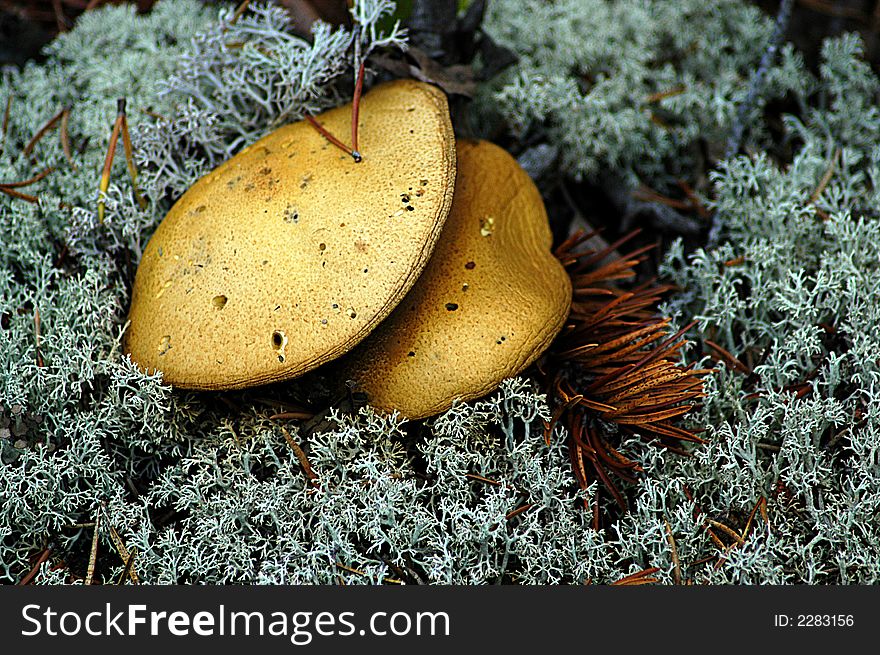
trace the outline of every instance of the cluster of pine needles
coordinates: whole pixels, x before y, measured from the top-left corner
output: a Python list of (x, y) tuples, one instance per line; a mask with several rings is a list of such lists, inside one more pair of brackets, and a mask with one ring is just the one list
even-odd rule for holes
[(569, 452), (577, 484), (586, 492), (594, 481), (600, 482), (591, 500), (583, 499), (585, 507), (593, 512), (593, 527), (599, 529), (601, 492), (604, 488), (624, 512), (628, 507), (620, 482), (635, 483), (643, 468), (620, 451), (619, 443), (625, 435), (635, 435), (680, 454), (686, 454), (685, 443), (702, 443), (696, 432), (676, 424), (704, 396), (702, 378), (709, 371), (680, 363), (679, 352), (686, 343), (683, 336), (694, 324), (670, 334), (670, 319), (657, 315), (656, 307), (662, 296), (673, 288), (650, 281), (625, 291), (617, 286), (619, 282), (636, 278), (635, 267), (642, 263), (652, 246), (641, 247), (621, 256), (616, 251), (636, 235), (637, 231), (597, 251), (583, 248), (594, 234), (579, 232), (562, 243), (555, 252), (572, 279), (573, 297), (568, 322), (539, 366), (554, 412), (544, 431), (548, 446), (560, 421), (567, 428)]

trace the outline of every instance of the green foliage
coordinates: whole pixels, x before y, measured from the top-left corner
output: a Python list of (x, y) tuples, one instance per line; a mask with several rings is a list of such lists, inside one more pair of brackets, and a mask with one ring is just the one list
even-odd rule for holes
[[(706, 443), (684, 459), (633, 439), (623, 446), (648, 472), (631, 494), (633, 510), (595, 532), (573, 479), (560, 427), (547, 447), (540, 432), (550, 411), (531, 381), (515, 378), (487, 399), (459, 405), (422, 426), (363, 410), (352, 417), (333, 412), (324, 428), (309, 436), (288, 424), (319, 478), (311, 485), (260, 395), (298, 396), (321, 379), (246, 392), (219, 394), (180, 392), (141, 372), (120, 352), (131, 279), (143, 246), (171, 203), (199, 175), (275, 126), (339, 101), (350, 81), (348, 48), (356, 37), (364, 48), (399, 45), (401, 35), (316, 31), (312, 44), (291, 37), (277, 10), (260, 6), (230, 27), (231, 9), (213, 10), (193, 0), (164, 0), (146, 17), (115, 6), (92, 12), (50, 46), (46, 63), (0, 74), (0, 100), (12, 96), (12, 113), (0, 160), (0, 181), (23, 181), (50, 165), (57, 170), (27, 190), (41, 198), (37, 205), (0, 196), (0, 582), (19, 581), (48, 542), (65, 555), (66, 570), (44, 565), (36, 580), (55, 584), (83, 574), (92, 531), (72, 525), (93, 520), (103, 507), (129, 548), (138, 547), (137, 569), (143, 581), (161, 583), (375, 583), (402, 575), (429, 583), (606, 583), (653, 565), (664, 583), (675, 577), (668, 535), (674, 537), (683, 574), (699, 583), (880, 583), (880, 340), (880, 161), (878, 85), (853, 36), (827, 41), (818, 78), (808, 74), (791, 47), (768, 74), (767, 95), (787, 93), (801, 111), (785, 120), (794, 160), (782, 166), (759, 148), (770, 137), (756, 116), (750, 132), (752, 155), (724, 161), (711, 180), (719, 243), (688, 255), (678, 244), (667, 255), (664, 272), (683, 289), (664, 308), (680, 324), (699, 318), (697, 335), (754, 361), (754, 377), (721, 368), (706, 381), (708, 396), (692, 423), (707, 426)], [(723, 143), (771, 25), (742, 3), (562, 1), (537, 4), (498, 0), (491, 4), (491, 33), (522, 59), (494, 93), (506, 118), (524, 129), (546, 132), (569, 174), (591, 175), (601, 169), (663, 181), (688, 168), (696, 141)], [(120, 155), (114, 166), (104, 225), (96, 221), (97, 188), (118, 97), (126, 97), (148, 209), (138, 208)], [(767, 498), (768, 525), (758, 514), (748, 538), (715, 566), (720, 550), (706, 532), (705, 517), (741, 529), (760, 498)], [(48, 118), (68, 105), (76, 168), (67, 163), (56, 131), (45, 135), (29, 159), (20, 151)], [(110, 582), (123, 571), (104, 528), (97, 575)], [(391, 4), (376, 0), (358, 5), (369, 21), (380, 21)], [(644, 97), (680, 84), (685, 91), (647, 107)], [(661, 110), (669, 128), (651, 122), (649, 110)], [(814, 193), (831, 167), (834, 173), (814, 202)], [(35, 309), (41, 318), (38, 351)]]
[[(721, 246), (686, 258), (677, 247), (668, 255), (667, 272), (687, 291), (669, 303), (668, 309), (682, 317), (697, 316), (702, 333), (733, 353), (751, 355), (756, 362), (754, 382), (726, 369), (719, 370), (699, 419), (709, 427), (707, 448), (697, 450), (692, 461), (673, 462), (668, 473), (685, 485), (699, 471), (713, 471), (712, 479), (692, 486), (704, 511), (718, 516), (734, 508), (745, 512), (761, 496), (775, 500), (770, 505), (771, 525), (751, 547), (752, 553), (741, 552), (711, 579), (741, 582), (876, 583), (880, 574), (880, 425), (877, 412), (880, 375), (880, 232), (878, 194), (880, 115), (877, 111), (878, 80), (861, 59), (860, 42), (851, 35), (826, 42), (818, 87), (823, 103), (810, 109), (804, 122), (788, 120), (792, 133), (802, 142), (792, 162), (782, 170), (763, 155), (736, 158), (724, 163), (714, 179), (716, 217), (721, 227)], [(834, 173), (814, 204), (810, 199), (832, 165)]]
[[(772, 32), (772, 23), (754, 5), (736, 0), (667, 2), (663, 0), (554, 0), (538, 3), (522, 0), (499, 0), (489, 3), (486, 29), (498, 43), (512, 48), (520, 58), (518, 64), (481, 92), (481, 112), (498, 112), (514, 132), (521, 135), (545, 134), (560, 151), (560, 167), (572, 176), (593, 178), (607, 169), (632, 178), (648, 178), (659, 187), (693, 167), (702, 141), (720, 149), (729, 136), (739, 101), (747, 94), (750, 75), (760, 59)], [(782, 75), (771, 73), (762, 98), (777, 97), (802, 83), (802, 66), (790, 48), (785, 48), (779, 69), (799, 74)], [(751, 137), (764, 142), (767, 136), (759, 128)], [(651, 100), (652, 94), (669, 95)]]

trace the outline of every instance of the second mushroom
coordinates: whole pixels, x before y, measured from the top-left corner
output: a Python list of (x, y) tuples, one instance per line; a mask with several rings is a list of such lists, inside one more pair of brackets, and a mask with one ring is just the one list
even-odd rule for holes
[(418, 281), (396, 309), (343, 363), (343, 375), (368, 395), (371, 406), (387, 411), (395, 410), (414, 420), (447, 410), (455, 401), (477, 398), (493, 390), (504, 379), (520, 373), (540, 356), (563, 327), (571, 302), (571, 281), (560, 262), (551, 253), (552, 237), (543, 201), (531, 178), (505, 150), (489, 142), (459, 140), (456, 145), (458, 170), (452, 208), (433, 255)]

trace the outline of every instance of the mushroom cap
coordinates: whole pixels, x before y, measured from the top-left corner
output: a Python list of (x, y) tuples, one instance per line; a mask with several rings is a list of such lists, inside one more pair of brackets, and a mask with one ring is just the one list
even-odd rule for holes
[[(454, 138), (445, 95), (432, 86), (408, 79), (380, 85), (362, 97), (359, 124), (360, 164), (334, 146), (305, 121), (281, 127), (244, 150), (196, 182), (171, 209), (147, 245), (136, 275), (125, 347), (140, 368), (160, 370), (171, 385), (196, 389), (233, 389), (293, 378), (348, 351), (392, 311), (417, 279), (429, 258), (451, 207), (455, 175)], [(334, 135), (350, 134), (351, 104), (315, 117)]]
[(392, 314), (341, 363), (343, 374), (367, 394), (371, 405), (387, 412), (396, 410), (410, 419), (423, 418), (448, 409), (456, 399), (467, 400), (487, 394), (504, 379), (522, 371), (540, 356), (563, 326), (570, 308), (572, 288), (569, 276), (551, 251), (552, 237), (541, 195), (528, 175), (507, 152), (489, 142), (457, 141), (458, 172), (452, 209), (432, 257), (419, 280)]

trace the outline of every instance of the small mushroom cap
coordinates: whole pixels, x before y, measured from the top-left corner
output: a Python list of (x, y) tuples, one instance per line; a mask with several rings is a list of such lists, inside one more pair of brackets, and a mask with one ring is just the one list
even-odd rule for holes
[(421, 277), (396, 310), (351, 355), (340, 362), (345, 376), (367, 393), (370, 404), (383, 411), (397, 411), (411, 419), (426, 417), (448, 409), (456, 399), (467, 400), (487, 394), (504, 379), (522, 371), (540, 356), (563, 326), (571, 306), (571, 281), (560, 262), (551, 254), (552, 238), (542, 198), (531, 179), (506, 151), (488, 142), (459, 141), (457, 145), (458, 172), (452, 209), (435, 252)]
[[(160, 370), (171, 385), (197, 389), (232, 389), (293, 378), (348, 351), (392, 311), (417, 279), (428, 260), (451, 207), (455, 175), (454, 138), (445, 95), (432, 86), (407, 79), (380, 85), (361, 98), (359, 144), (364, 161), (356, 163), (305, 121), (281, 127), (241, 152), (195, 183), (171, 209), (147, 245), (136, 276), (125, 347), (140, 368)], [(345, 139), (350, 133), (350, 104), (315, 117), (332, 134)]]

